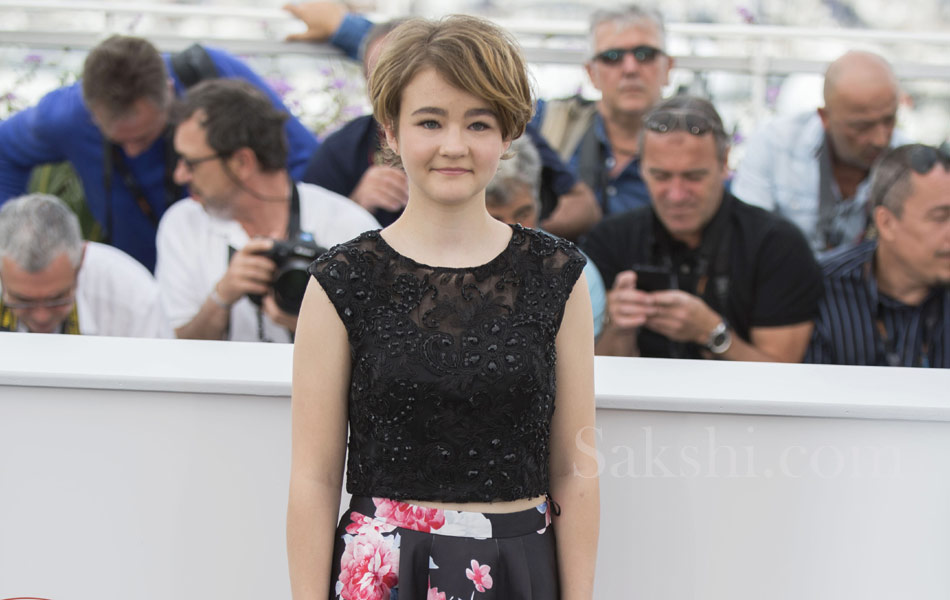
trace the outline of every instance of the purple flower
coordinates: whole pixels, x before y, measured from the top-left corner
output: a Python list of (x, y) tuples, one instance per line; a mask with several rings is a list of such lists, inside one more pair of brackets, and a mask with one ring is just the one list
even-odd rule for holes
[(284, 78), (275, 77), (266, 79), (268, 84), (281, 99), (284, 99), (286, 95), (295, 90), (294, 87)]
[(332, 81), (331, 86), (333, 89), (340, 90), (344, 89), (347, 85), (347, 80), (343, 78), (336, 78)]
[(752, 24), (756, 22), (755, 17), (751, 10), (745, 7), (740, 7), (736, 10), (738, 10), (739, 15), (746, 24)]
[(24, 62), (29, 65), (40, 65), (43, 61), (43, 57), (38, 54), (29, 54), (24, 58)]

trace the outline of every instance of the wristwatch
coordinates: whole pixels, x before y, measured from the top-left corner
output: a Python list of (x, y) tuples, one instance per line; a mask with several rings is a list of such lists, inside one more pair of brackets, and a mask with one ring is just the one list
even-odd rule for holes
[(720, 321), (710, 334), (705, 346), (712, 353), (716, 355), (720, 355), (726, 352), (731, 347), (732, 337), (727, 325), (724, 321)]

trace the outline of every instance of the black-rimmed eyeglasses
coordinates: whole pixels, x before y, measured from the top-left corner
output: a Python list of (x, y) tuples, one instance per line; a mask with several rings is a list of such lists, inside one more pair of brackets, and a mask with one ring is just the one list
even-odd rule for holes
[(185, 165), (186, 169), (190, 172), (193, 172), (197, 166), (205, 162), (222, 158), (224, 156), (220, 153), (216, 153), (208, 156), (195, 158), (187, 158), (181, 155), (178, 155), (178, 160)]
[(649, 45), (639, 45), (631, 48), (610, 48), (594, 55), (593, 59), (603, 64), (612, 66), (620, 64), (627, 53), (632, 54), (635, 60), (641, 64), (648, 64), (654, 61), (660, 55), (665, 54), (663, 50)]

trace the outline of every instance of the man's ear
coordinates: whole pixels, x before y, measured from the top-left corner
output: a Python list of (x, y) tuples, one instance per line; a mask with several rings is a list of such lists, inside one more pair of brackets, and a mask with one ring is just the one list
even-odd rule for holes
[(673, 56), (665, 55), (661, 57), (666, 59), (666, 64), (665, 69), (662, 75), (663, 81), (662, 85), (665, 86), (669, 85), (669, 77), (670, 71), (675, 67), (675, 60)]
[(598, 84), (595, 79), (593, 71), (594, 67), (593, 61), (587, 61), (584, 65), (585, 69), (592, 84), (596, 89), (599, 89)]
[(227, 160), (228, 164), (232, 171), (238, 178), (243, 180), (258, 169), (259, 165), (257, 158), (253, 150), (248, 147), (242, 147), (235, 151)]
[(885, 241), (889, 241), (893, 240), (895, 227), (898, 217), (885, 206), (879, 206), (873, 209), (872, 215), (873, 221), (878, 233), (878, 236)]
[(829, 116), (827, 107), (821, 107), (816, 109), (821, 121), (824, 129), (827, 130), (828, 128), (828, 120)]
[(727, 179), (730, 173), (728, 160), (731, 147), (727, 146), (724, 151), (721, 163), (722, 176), (724, 181)]

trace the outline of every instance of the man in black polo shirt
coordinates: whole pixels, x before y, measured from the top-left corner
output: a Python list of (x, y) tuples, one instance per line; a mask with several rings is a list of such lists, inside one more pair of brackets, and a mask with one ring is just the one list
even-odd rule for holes
[(599, 269), (608, 288), (608, 319), (597, 342), (597, 354), (610, 355), (798, 362), (805, 354), (822, 290), (821, 273), (803, 236), (794, 225), (761, 209), (744, 204), (724, 191), (723, 185), (727, 172), (728, 139), (719, 116), (709, 101), (679, 95), (659, 104), (645, 117), (640, 139), (641, 168), (653, 204), (604, 219), (589, 235), (583, 248)]
[(876, 168), (869, 196), (878, 237), (824, 260), (825, 292), (806, 362), (834, 364), (950, 368), (950, 156), (929, 146), (911, 144), (888, 151)]

